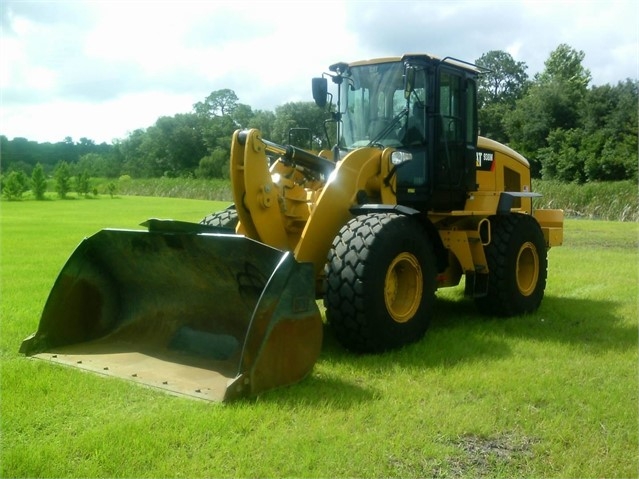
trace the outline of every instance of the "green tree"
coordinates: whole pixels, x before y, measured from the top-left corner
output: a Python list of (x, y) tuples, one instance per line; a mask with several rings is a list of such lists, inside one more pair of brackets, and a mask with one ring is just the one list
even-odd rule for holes
[(236, 129), (241, 128), (241, 129), (248, 128), (254, 114), (250, 106), (244, 104), (238, 103), (233, 111), (230, 115), (236, 127)]
[(582, 63), (586, 54), (582, 51), (578, 51), (566, 44), (561, 44), (552, 52), (544, 64), (545, 68), (543, 72), (538, 75), (537, 81), (541, 84), (546, 84), (558, 82), (572, 90), (568, 94), (576, 94), (575, 99), (579, 99), (585, 94), (591, 79), (591, 75), (589, 70), (585, 69)]
[(488, 70), (480, 74), (478, 85), (478, 98), (480, 108), (493, 103), (503, 103), (514, 105), (516, 101), (522, 97), (528, 85), (527, 65), (523, 62), (516, 62), (508, 52), (492, 50), (482, 55), (475, 63), (479, 66)]
[(582, 116), (582, 122), (585, 133), (585, 140), (581, 147), (588, 152), (588, 157), (585, 163), (585, 174), (588, 180), (606, 180), (637, 179), (638, 151), (638, 122), (639, 82), (628, 79), (624, 82), (619, 82), (616, 86), (606, 85), (593, 88), (589, 90), (581, 112)]
[(90, 191), (90, 177), (87, 171), (83, 171), (77, 175), (75, 179), (75, 188), (76, 192), (80, 195), (88, 196)]
[(202, 155), (197, 174), (219, 176), (220, 174), (227, 175), (226, 168), (221, 168), (222, 162), (228, 164), (228, 159), (230, 155), (230, 148), (233, 134), (236, 129), (249, 127), (253, 114), (252, 110), (249, 106), (239, 103), (239, 99), (233, 90), (227, 89), (220, 89), (209, 94), (205, 100), (194, 105), (194, 113), (200, 120), (201, 132), (203, 140), (207, 150), (206, 155)]
[(31, 179), (31, 188), (36, 199), (37, 200), (44, 200), (47, 186), (46, 179), (42, 165), (38, 162), (32, 172)]
[(69, 136), (63, 141), (55, 143), (40, 143), (17, 137), (10, 141), (4, 135), (0, 135), (0, 151), (2, 151), (2, 164), (4, 169), (8, 171), (15, 170), (23, 170), (29, 177), (36, 164), (40, 163), (45, 171), (52, 171), (59, 161), (66, 161), (71, 166), (77, 163), (79, 157), (85, 154), (92, 153), (100, 155), (111, 155), (114, 147), (105, 143), (97, 145), (93, 141), (83, 137), (77, 145)]
[(225, 116), (206, 118), (202, 118), (202, 137), (207, 150), (207, 154), (210, 155), (217, 151), (216, 156), (223, 149), (227, 157), (230, 156), (230, 150), (233, 133), (238, 127), (231, 116)]
[(107, 185), (107, 191), (109, 194), (112, 199), (116, 193), (117, 187), (115, 183), (115, 182), (109, 182)]
[(271, 111), (263, 110), (256, 110), (253, 115), (248, 124), (248, 128), (256, 128), (260, 130), (262, 134), (263, 138), (269, 139), (273, 139), (273, 126), (275, 122), (276, 118), (275, 113)]
[(197, 103), (193, 105), (194, 112), (198, 115), (206, 118), (221, 117), (233, 114), (238, 105), (239, 100), (235, 92), (230, 89), (222, 89), (213, 92), (207, 96), (205, 100)]
[(564, 181), (581, 183), (585, 181), (584, 164), (585, 166), (585, 157), (584, 153), (581, 149), (581, 145), (583, 140), (583, 130), (579, 129), (564, 130), (559, 128), (552, 131), (548, 136), (548, 146), (540, 149), (538, 153), (538, 156), (542, 165), (542, 175), (544, 178), (557, 179)]
[(118, 157), (112, 150), (108, 153), (98, 153), (92, 152), (84, 154), (79, 158), (77, 165), (77, 171), (87, 171), (91, 177), (101, 177), (114, 178), (119, 176), (121, 167)]
[(580, 111), (579, 127), (567, 129), (557, 128), (548, 133), (547, 146), (538, 150), (541, 163), (543, 177), (575, 182), (637, 179), (638, 152), (637, 131), (637, 106), (638, 101), (637, 82), (629, 80), (614, 87), (609, 85), (594, 87), (587, 92)]
[(65, 161), (63, 161), (58, 164), (54, 174), (55, 182), (55, 188), (58, 195), (60, 199), (65, 199), (70, 190), (70, 184), (71, 178), (69, 164)]
[(2, 183), (2, 195), (8, 200), (18, 200), (22, 198), (22, 196), (28, 189), (27, 183), (28, 183), (26, 175), (21, 171), (11, 171)]
[(309, 148), (309, 141), (305, 135), (298, 135), (296, 142), (294, 137), (289, 140), (289, 133), (292, 129), (305, 128), (310, 130), (312, 145), (322, 147), (330, 147), (330, 145), (326, 145), (324, 139), (324, 122), (326, 118), (326, 114), (324, 110), (317, 107), (314, 102), (291, 102), (277, 107), (275, 111), (275, 119), (272, 130), (272, 140), (281, 144), (294, 143), (298, 146), (305, 148)]
[(146, 137), (146, 129), (136, 129), (128, 135), (128, 137), (120, 141), (115, 144), (115, 153), (119, 161), (122, 165), (122, 174), (127, 174), (133, 177), (141, 177), (151, 173), (146, 169), (145, 161), (142, 149), (142, 144)]
[(228, 150), (223, 148), (218, 148), (201, 159), (196, 173), (197, 177), (204, 178), (223, 178), (228, 179), (230, 176), (230, 170), (229, 161), (230, 159)]
[(178, 114), (172, 117), (160, 117), (154, 125), (145, 130), (137, 130), (130, 135), (129, 139), (118, 145), (117, 150), (123, 165), (122, 170), (137, 176), (169, 176), (174, 177), (193, 173), (197, 167), (200, 159), (208, 152), (202, 134), (201, 120), (196, 114)]
[[(580, 113), (587, 91), (590, 74), (581, 64), (585, 53), (576, 51), (567, 45), (563, 44), (552, 52), (546, 62), (544, 71), (536, 76), (526, 95), (516, 103), (516, 108), (503, 119), (511, 145), (530, 160), (533, 176), (538, 176), (542, 166), (538, 154), (539, 150), (549, 147), (549, 135), (553, 130), (560, 129), (566, 131), (580, 128)], [(545, 159), (550, 158), (545, 150)], [(551, 145), (551, 150), (555, 149), (556, 145)]]
[(510, 111), (514, 109), (517, 101), (523, 96), (528, 85), (527, 65), (523, 62), (516, 62), (511, 55), (503, 51), (490, 51), (476, 60), (476, 64), (486, 69), (479, 77), (478, 86), (479, 123), (481, 134), (495, 140), (507, 143), (508, 137), (505, 130), (504, 119)]

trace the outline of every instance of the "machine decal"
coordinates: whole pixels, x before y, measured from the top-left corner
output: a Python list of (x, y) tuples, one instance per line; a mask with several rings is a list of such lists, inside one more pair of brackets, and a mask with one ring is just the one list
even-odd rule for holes
[(484, 171), (490, 171), (493, 169), (494, 161), (494, 151), (490, 150), (477, 149), (476, 154), (476, 162), (477, 170)]

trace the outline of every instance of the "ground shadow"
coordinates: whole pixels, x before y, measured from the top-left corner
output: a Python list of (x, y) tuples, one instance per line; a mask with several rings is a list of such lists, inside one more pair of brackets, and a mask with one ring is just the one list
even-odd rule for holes
[[(510, 338), (522, 338), (542, 342), (561, 343), (581, 349), (587, 354), (598, 354), (602, 351), (636, 349), (638, 342), (637, 325), (628, 325), (618, 313), (620, 302), (547, 296), (537, 313), (510, 318), (500, 318), (481, 315), (476, 309), (473, 301), (465, 298), (437, 300), (436, 311), (426, 336), (419, 342), (381, 354), (365, 355), (349, 351), (340, 344), (329, 327), (325, 326), (322, 352), (317, 364), (344, 364), (355, 369), (389, 371), (396, 367), (421, 369), (436, 368), (452, 368), (461, 363), (488, 362), (507, 358), (513, 355)], [(290, 406), (305, 404), (323, 405), (336, 409), (346, 409), (378, 398), (381, 392), (354, 377), (342, 378), (330, 377), (319, 367), (301, 383), (264, 394), (258, 400)]]
[(265, 402), (276, 404), (286, 409), (306, 405), (321, 406), (336, 410), (349, 409), (360, 404), (373, 400), (379, 396), (379, 392), (372, 387), (359, 383), (352, 378), (343, 378), (330, 377), (325, 374), (315, 371), (299, 383), (266, 392), (254, 398), (245, 399), (245, 401)]
[(487, 361), (500, 359), (512, 355), (509, 338), (521, 338), (544, 342), (564, 343), (572, 347), (577, 347), (593, 354), (608, 350), (637, 349), (639, 336), (637, 324), (628, 325), (617, 312), (621, 304), (615, 301), (569, 298), (546, 296), (541, 307), (536, 313), (509, 318), (501, 318), (482, 315), (476, 309), (472, 299), (438, 299), (431, 325), (424, 338), (418, 342), (395, 351), (383, 353), (384, 360), (379, 360), (377, 355), (359, 355), (343, 349), (329, 327), (325, 328), (324, 344), (321, 358), (331, 361), (346, 362), (356, 361), (365, 363), (369, 361), (377, 367), (385, 363), (396, 365), (427, 367), (451, 367), (461, 362)]
[(638, 347), (638, 324), (626, 324), (618, 310), (624, 305), (618, 301), (559, 297), (546, 295), (539, 310), (534, 313), (510, 318), (486, 317), (477, 312), (472, 301), (465, 299), (458, 301), (443, 300), (438, 301), (437, 313), (431, 327), (431, 331), (457, 330), (461, 333), (465, 330), (471, 334), (479, 331), (483, 333), (492, 331), (503, 337), (520, 337), (545, 342), (557, 342), (575, 346), (586, 346), (594, 352), (609, 350), (624, 350)]

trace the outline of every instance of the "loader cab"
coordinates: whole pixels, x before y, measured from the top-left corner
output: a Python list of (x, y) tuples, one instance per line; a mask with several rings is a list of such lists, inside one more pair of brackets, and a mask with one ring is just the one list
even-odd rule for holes
[[(431, 165), (431, 209), (447, 211), (464, 208), (468, 192), (476, 190), (476, 154), (478, 125), (477, 120), (476, 86), (475, 75), (462, 68), (452, 67), (442, 62), (435, 71), (435, 113), (429, 125), (433, 134), (432, 147), (429, 151), (432, 160), (426, 162)], [(398, 183), (403, 179), (402, 174), (398, 173)], [(408, 197), (403, 201), (411, 201)]]
[(403, 57), (353, 63), (346, 68), (342, 63), (338, 82), (332, 79), (339, 86), (337, 106), (339, 129), (339, 150), (342, 157), (350, 151), (363, 147), (394, 148), (401, 152), (393, 156), (391, 170), (395, 176), (397, 203), (421, 210), (449, 211), (463, 208), (469, 192), (476, 190), (476, 146), (477, 138), (476, 69), (460, 61), (449, 59), (440, 60), (427, 55), (406, 55)]

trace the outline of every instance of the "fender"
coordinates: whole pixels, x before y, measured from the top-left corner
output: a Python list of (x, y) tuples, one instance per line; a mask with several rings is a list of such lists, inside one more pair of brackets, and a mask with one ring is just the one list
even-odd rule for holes
[(448, 266), (448, 251), (444, 246), (438, 231), (429, 218), (417, 210), (403, 205), (371, 204), (362, 204), (350, 208), (351, 214), (355, 216), (371, 213), (393, 213), (413, 217), (425, 228), (433, 247), (437, 262), (437, 272), (441, 274)]

